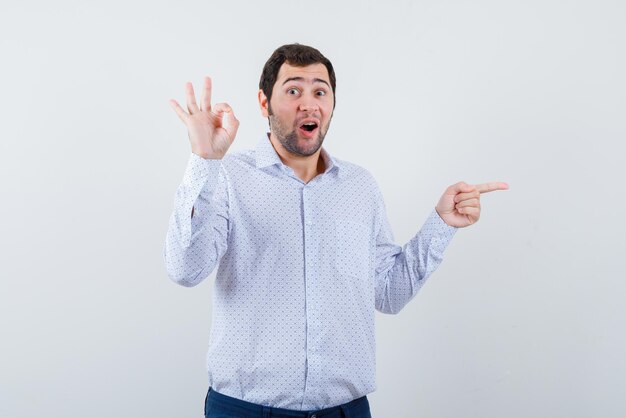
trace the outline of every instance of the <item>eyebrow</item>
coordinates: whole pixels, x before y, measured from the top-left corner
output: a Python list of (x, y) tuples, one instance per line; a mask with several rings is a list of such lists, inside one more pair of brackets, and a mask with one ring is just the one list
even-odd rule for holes
[[(303, 77), (289, 77), (291, 78), (287, 78), (283, 83), (283, 85), (284, 85), (291, 81), (305, 81), (307, 80)], [(311, 80), (314, 82), (320, 82), (325, 84), (329, 87), (330, 87), (328, 83), (324, 80), (319, 78), (315, 78)]]

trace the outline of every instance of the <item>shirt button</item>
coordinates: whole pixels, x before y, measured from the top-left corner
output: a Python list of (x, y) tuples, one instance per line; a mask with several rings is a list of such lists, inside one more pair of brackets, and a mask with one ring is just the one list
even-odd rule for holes
[[(310, 226), (314, 223), (312, 221), (306, 221), (306, 225)], [(313, 418), (312, 416), (311, 418)]]

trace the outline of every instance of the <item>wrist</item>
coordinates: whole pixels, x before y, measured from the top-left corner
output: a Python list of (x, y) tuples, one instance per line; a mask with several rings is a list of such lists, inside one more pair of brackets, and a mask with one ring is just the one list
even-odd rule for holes
[(437, 206), (436, 205), (435, 210), (439, 217), (443, 220), (442, 214)]
[(204, 159), (219, 160), (223, 158), (225, 154), (217, 154), (195, 149), (192, 148), (192, 153), (193, 153)]

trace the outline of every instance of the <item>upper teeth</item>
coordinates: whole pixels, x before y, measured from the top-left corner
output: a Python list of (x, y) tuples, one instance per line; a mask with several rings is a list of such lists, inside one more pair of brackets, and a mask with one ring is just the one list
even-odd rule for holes
[(305, 125), (311, 126), (315, 125), (315, 123), (305, 123)]

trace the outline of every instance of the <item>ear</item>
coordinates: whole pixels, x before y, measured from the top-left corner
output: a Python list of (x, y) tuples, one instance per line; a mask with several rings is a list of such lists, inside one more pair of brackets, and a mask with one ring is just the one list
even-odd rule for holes
[(258, 99), (261, 112), (262, 116), (266, 118), (270, 117), (269, 116), (268, 105), (268, 100), (262, 89), (259, 89), (258, 94)]

